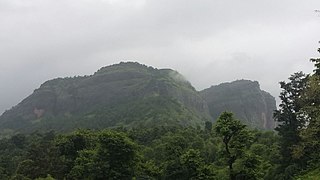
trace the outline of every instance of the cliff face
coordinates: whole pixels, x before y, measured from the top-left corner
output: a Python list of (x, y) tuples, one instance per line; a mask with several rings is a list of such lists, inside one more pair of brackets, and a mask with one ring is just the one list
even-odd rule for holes
[(243, 80), (239, 80), (229, 83), (225, 83), (215, 86), (213, 86), (200, 92), (202, 96), (208, 104), (209, 110), (211, 115), (214, 120), (224, 111), (230, 111), (234, 113), (235, 117), (239, 119), (246, 124), (252, 127), (260, 129), (274, 129), (273, 111), (276, 110), (276, 103), (275, 98), (268, 93), (260, 89), (259, 83), (255, 81)]
[(169, 69), (157, 69), (136, 63), (128, 62), (130, 63), (122, 63), (102, 68), (90, 76), (67, 78), (60, 78), (48, 81), (43, 84), (30, 95), (15, 107), (10, 110), (5, 112), (0, 118), (0, 129), (8, 131), (28, 132), (39, 129), (44, 130), (53, 129), (59, 131), (67, 131), (76, 128), (101, 128), (121, 126), (126, 126), (130, 127), (174, 124), (179, 125), (201, 125), (210, 118), (207, 106), (198, 93), (187, 80), (177, 72)]

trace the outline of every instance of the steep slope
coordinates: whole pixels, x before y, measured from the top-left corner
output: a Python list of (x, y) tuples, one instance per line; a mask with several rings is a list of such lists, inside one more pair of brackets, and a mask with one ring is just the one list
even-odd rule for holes
[(206, 104), (196, 90), (178, 72), (168, 69), (157, 69), (136, 63), (130, 62), (104, 67), (99, 70), (91, 76), (68, 78), (60, 78), (48, 81), (43, 84), (28, 97), (16, 106), (10, 110), (5, 112), (0, 118), (0, 130), (5, 134), (15, 132), (30, 132), (36, 130), (45, 130), (68, 131), (77, 128), (99, 128), (123, 126), (131, 127), (142, 126), (148, 126), (173, 124), (180, 125), (201, 125), (206, 120), (210, 118)]
[(276, 103), (275, 98), (268, 93), (260, 89), (259, 83), (255, 81), (243, 80), (239, 80), (229, 83), (225, 83), (215, 86), (209, 88), (202, 91), (201, 92), (202, 97), (204, 98), (208, 105), (210, 113), (213, 119), (217, 118), (221, 112), (226, 111), (230, 111), (234, 113), (236, 117), (242, 121), (246, 124), (252, 127), (260, 129), (274, 129), (273, 112), (276, 108)]

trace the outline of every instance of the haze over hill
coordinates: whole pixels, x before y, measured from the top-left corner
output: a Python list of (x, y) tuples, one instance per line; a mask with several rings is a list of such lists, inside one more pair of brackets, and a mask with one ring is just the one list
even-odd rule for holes
[(102, 68), (92, 75), (69, 78), (59, 78), (47, 81), (15, 107), (0, 116), (0, 130), (4, 135), (19, 132), (31, 132), (37, 130), (43, 131), (54, 130), (62, 132), (80, 128), (100, 129), (110, 127), (130, 127), (179, 126), (197, 126), (204, 127), (205, 121), (214, 121), (222, 111), (234, 111), (236, 117), (253, 128), (266, 129), (273, 129), (272, 111), (276, 109), (274, 98), (266, 92), (261, 91), (257, 82), (247, 81), (238, 81), (230, 83), (230, 87), (223, 89), (224, 85), (217, 86), (219, 91), (212, 87), (199, 93), (183, 76), (176, 71), (169, 69), (158, 69), (133, 62), (121, 62), (121, 63)]
[(142, 127), (174, 125), (187, 126), (203, 126), (205, 121), (209, 121), (210, 118), (207, 106), (198, 93), (184, 77), (177, 72), (169, 69), (157, 69), (136, 63), (129, 62), (127, 63), (122, 63), (102, 68), (92, 75), (88, 76), (69, 78), (60, 78), (51, 80), (44, 83), (29, 96), (16, 106), (10, 110), (5, 112), (0, 118), (0, 128), (5, 131), (31, 132), (35, 130), (45, 130), (68, 131), (78, 128), (89, 128), (98, 129), (117, 126), (132, 127), (142, 126)]
[(278, 82), (287, 79), (288, 75), (298, 71), (310, 72), (312, 67), (306, 60), (315, 55), (319, 38), (320, 19), (314, 11), (320, 8), (320, 0), (296, 1), (289, 0), (273, 1), (257, 1), (253, 0), (239, 1), (219, 1), (205, 0), (201, 1), (167, 0), (88, 0), (66, 1), (40, 0), (0, 0), (0, 82), (1, 86), (0, 95), (0, 113), (18, 103), (46, 80), (61, 77), (90, 74), (101, 67), (123, 61), (131, 60), (161, 68), (171, 68), (177, 70), (187, 78), (198, 91), (215, 84), (232, 81), (238, 79), (253, 79), (260, 82), (261, 87), (277, 97), (280, 91)]

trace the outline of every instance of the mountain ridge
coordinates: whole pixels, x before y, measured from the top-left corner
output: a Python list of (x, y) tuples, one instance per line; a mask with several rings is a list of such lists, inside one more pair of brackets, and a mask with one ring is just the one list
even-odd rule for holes
[[(176, 71), (171, 69), (159, 69), (134, 62), (121, 62), (121, 63), (103, 67), (91, 75), (62, 78), (56, 78), (45, 82), (31, 94), (11, 109), (3, 113), (0, 117), (0, 130), (6, 133), (17, 132), (30, 132), (36, 130), (48, 130), (52, 129), (60, 131), (67, 131), (77, 128), (89, 128), (98, 129), (108, 127), (118, 127), (120, 126), (129, 127), (162, 125), (203, 126), (205, 121), (214, 121), (215, 119), (209, 110), (209, 105), (203, 95), (202, 91), (196, 91), (192, 84)], [(269, 128), (269, 125), (262, 126)], [(269, 123), (265, 120), (264, 124)]]
[[(209, 113), (206, 104), (192, 85), (180, 74), (174, 70), (166, 69), (158, 69), (150, 67), (134, 62), (124, 62), (117, 64), (101, 68), (91, 76), (82, 76), (71, 78), (58, 78), (51, 80), (45, 82), (29, 96), (23, 100), (16, 106), (2, 114), (0, 117), (0, 129), (14, 129), (20, 132), (29, 132), (32, 130), (42, 129), (67, 130), (75, 128), (96, 128), (126, 126), (151, 126), (152, 124), (165, 125), (168, 123), (179, 125), (202, 125), (205, 121), (210, 119)], [(165, 118), (169, 122), (163, 122)], [(136, 120), (131, 122), (130, 118)]]

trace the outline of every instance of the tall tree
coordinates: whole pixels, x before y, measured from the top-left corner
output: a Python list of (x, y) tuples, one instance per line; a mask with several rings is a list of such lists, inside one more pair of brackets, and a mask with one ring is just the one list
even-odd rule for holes
[(229, 166), (229, 176), (231, 180), (236, 179), (236, 173), (234, 172), (233, 165), (236, 161), (238, 159), (244, 154), (245, 149), (247, 146), (251, 141), (251, 137), (249, 132), (246, 127), (246, 125), (244, 125), (238, 120), (234, 118), (232, 113), (228, 112), (223, 112), (218, 119), (215, 126), (215, 132), (221, 137), (224, 144), (224, 155), (227, 160), (228, 168)]
[[(302, 93), (301, 99), (303, 106), (300, 113), (302, 117), (306, 118), (305, 128), (301, 129), (300, 136), (302, 140), (294, 149), (294, 156), (300, 160), (305, 160), (310, 164), (311, 161), (314, 164), (320, 164), (320, 153), (319, 155), (320, 149), (320, 58), (312, 58), (311, 62), (315, 63), (314, 74), (310, 75), (306, 84), (306, 87), (303, 94)], [(318, 51), (320, 54), (320, 47)]]
[(299, 116), (299, 112), (302, 107), (302, 102), (301, 104), (300, 98), (304, 91), (307, 78), (305, 74), (300, 72), (294, 74), (289, 78), (290, 82), (279, 82), (282, 89), (280, 96), (281, 102), (279, 106), (279, 109), (275, 111), (274, 116), (275, 120), (278, 124), (277, 130), (280, 136), (280, 153), (282, 157), (280, 162), (283, 166), (284, 169), (290, 165), (294, 163), (294, 159), (292, 157), (292, 151), (294, 146), (300, 142), (299, 130), (303, 128), (305, 122), (303, 117)]

